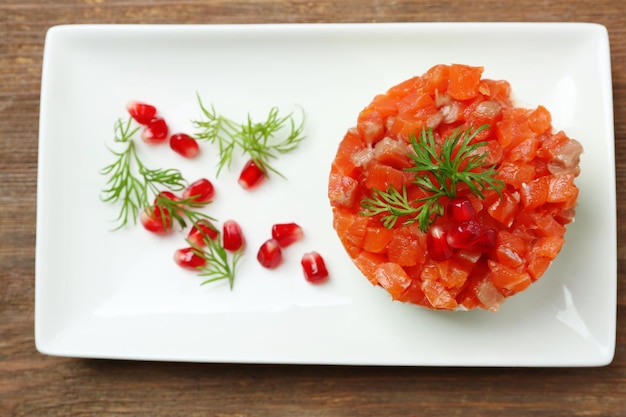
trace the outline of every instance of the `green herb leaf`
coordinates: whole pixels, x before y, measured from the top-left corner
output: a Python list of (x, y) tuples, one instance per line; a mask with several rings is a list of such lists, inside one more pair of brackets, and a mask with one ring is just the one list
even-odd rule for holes
[[(432, 129), (423, 129), (420, 138), (410, 135), (410, 140), (414, 153), (409, 154), (415, 165), (405, 170), (416, 173), (415, 183), (425, 191), (432, 192), (442, 190), (447, 197), (455, 198), (457, 184), (462, 183), (466, 184), (474, 195), (484, 198), (482, 191), (486, 189), (493, 189), (500, 191), (505, 184), (500, 180), (495, 178), (496, 173), (495, 166), (484, 168), (486, 153), (477, 151), (488, 143), (480, 142), (472, 143), (473, 139), (482, 131), (489, 128), (489, 125), (483, 125), (472, 132), (472, 126), (463, 131), (459, 126), (440, 146), (435, 142)], [(436, 182), (430, 176), (419, 173), (430, 173)]]
[[(213, 106), (207, 109), (198, 95), (198, 100), (203, 116), (202, 120), (193, 121), (193, 126), (200, 131), (195, 135), (197, 139), (204, 140), (218, 145), (220, 156), (218, 166), (217, 177), (223, 168), (229, 169), (236, 149), (240, 150), (244, 155), (248, 155), (266, 174), (270, 171), (284, 177), (281, 173), (271, 166), (270, 161), (277, 158), (279, 154), (284, 154), (295, 150), (301, 141), (305, 139), (304, 130), (304, 113), (300, 123), (296, 123), (292, 112), (282, 117), (276, 107), (271, 108), (265, 120), (261, 122), (255, 122), (249, 115), (244, 123), (239, 123), (218, 114)], [(282, 139), (277, 138), (282, 131), (287, 131), (286, 136)]]
[(230, 254), (220, 245), (221, 237), (219, 233), (216, 238), (212, 239), (206, 235), (203, 236), (204, 246), (199, 246), (189, 242), (192, 247), (195, 254), (206, 261), (206, 266), (199, 268), (199, 275), (207, 278), (200, 285), (205, 285), (217, 281), (228, 280), (230, 289), (233, 290), (236, 268), (244, 252), (240, 250)]
[(216, 221), (214, 218), (200, 211), (197, 211), (208, 205), (211, 202), (198, 202), (192, 197), (173, 200), (159, 193), (156, 197), (153, 205), (149, 209), (159, 208), (161, 218), (165, 227), (172, 224), (174, 220), (178, 223), (181, 229), (187, 228), (187, 221), (192, 225), (199, 221), (203, 220)]
[(473, 131), (471, 126), (464, 130), (459, 127), (440, 144), (435, 139), (432, 129), (423, 129), (419, 139), (411, 134), (410, 141), (414, 152), (409, 154), (414, 165), (404, 170), (415, 173), (413, 183), (427, 193), (426, 197), (410, 201), (407, 195), (406, 186), (400, 192), (391, 185), (387, 191), (372, 190), (370, 197), (362, 200), (361, 205), (364, 210), (361, 214), (365, 216), (374, 216), (381, 215), (381, 221), (386, 228), (394, 227), (400, 217), (406, 217), (403, 224), (418, 222), (421, 230), (426, 231), (436, 218), (444, 215), (445, 208), (440, 201), (441, 197), (455, 198), (458, 184), (466, 184), (473, 195), (484, 198), (484, 190), (495, 190), (500, 194), (505, 182), (496, 178), (496, 166), (484, 167), (487, 154), (479, 151), (487, 142), (472, 142), (478, 134), (490, 126), (484, 125)]
[(115, 161), (101, 170), (101, 174), (108, 177), (106, 188), (102, 190), (101, 198), (104, 202), (113, 203), (122, 202), (121, 209), (115, 221), (119, 223), (114, 230), (122, 228), (131, 221), (136, 224), (138, 213), (151, 205), (150, 200), (162, 190), (179, 191), (185, 187), (186, 183), (180, 172), (175, 169), (151, 169), (145, 166), (137, 155), (133, 138), (139, 128), (132, 129), (132, 120), (130, 117), (126, 123), (119, 118), (114, 125), (114, 142), (127, 145), (122, 151), (115, 151), (109, 148), (110, 152), (115, 156)]

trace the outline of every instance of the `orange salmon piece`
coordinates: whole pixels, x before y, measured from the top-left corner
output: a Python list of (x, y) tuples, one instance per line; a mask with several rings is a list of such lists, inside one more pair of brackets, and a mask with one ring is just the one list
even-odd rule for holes
[(510, 150), (509, 155), (509, 159), (512, 161), (519, 161), (523, 163), (527, 163), (531, 161), (535, 158), (539, 144), (539, 138), (536, 136), (532, 136), (522, 141)]
[(465, 283), (469, 275), (469, 271), (460, 264), (452, 259), (448, 259), (439, 263), (437, 266), (439, 274), (440, 280), (446, 288), (461, 288)]
[(373, 163), (368, 172), (365, 182), (365, 186), (369, 189), (376, 189), (382, 191), (386, 191), (392, 184), (397, 190), (401, 190), (404, 182), (404, 176), (402, 171), (392, 167), (378, 163)]
[(338, 174), (349, 176), (355, 176), (355, 169), (357, 168), (353, 160), (352, 156), (359, 151), (365, 149), (367, 145), (363, 139), (356, 130), (349, 130), (345, 135), (338, 147), (337, 152), (331, 167), (332, 171)]
[(398, 113), (398, 103), (396, 99), (386, 94), (380, 94), (375, 96), (372, 102), (369, 107), (378, 113), (382, 118), (386, 118), (394, 115)]
[(447, 91), (450, 96), (457, 100), (467, 100), (476, 97), (479, 93), (479, 84), (483, 72), (483, 68), (457, 64), (452, 64), (449, 69), (449, 74), (450, 78)]
[(527, 117), (528, 111), (524, 109), (514, 108), (502, 109), (502, 120), (497, 123), (495, 128), (497, 139), (503, 147), (515, 146), (532, 136), (536, 135), (530, 128)]
[(447, 91), (450, 80), (450, 68), (445, 65), (434, 65), (423, 75), (422, 92), (434, 96), (436, 92), (442, 93)]
[(397, 140), (388, 137), (386, 137), (374, 145), (374, 157), (380, 164), (387, 165), (400, 170), (412, 166), (412, 161), (408, 154), (408, 146), (405, 141)]
[(453, 310), (459, 305), (453, 296), (448, 291), (443, 284), (437, 281), (430, 280), (422, 281), (421, 289), (429, 303), (436, 309), (442, 309)]
[(376, 277), (376, 270), (378, 266), (383, 263), (387, 262), (387, 258), (385, 256), (365, 251), (360, 251), (353, 257), (353, 261), (356, 266), (373, 285), (379, 285), (378, 281)]
[(563, 208), (566, 209), (573, 208), (576, 204), (579, 191), (578, 187), (574, 183), (574, 174), (565, 174), (552, 177), (550, 181), (548, 194), (547, 198), (547, 202), (554, 203), (563, 203)]
[(549, 195), (551, 178), (547, 176), (540, 177), (522, 185), (520, 192), (521, 203), (525, 210), (532, 210), (546, 203)]
[(345, 209), (335, 208), (333, 209), (334, 217), (334, 223), (333, 225), (339, 236), (344, 246), (351, 257), (355, 256), (362, 250), (366, 231), (370, 219)]
[(529, 126), (534, 133), (541, 134), (548, 131), (551, 127), (551, 115), (548, 110), (544, 107), (540, 105), (529, 115), (528, 120)]
[(409, 93), (418, 90), (420, 90), (423, 83), (422, 76), (414, 76), (392, 87), (387, 91), (387, 95), (397, 100), (405, 96)]
[(534, 282), (540, 278), (547, 270), (552, 262), (552, 258), (533, 256), (529, 260), (528, 265), (526, 269), (532, 280)]
[(565, 241), (562, 237), (558, 236), (547, 236), (539, 239), (531, 251), (533, 255), (537, 256), (550, 258), (555, 259), (562, 247)]
[(509, 108), (512, 107), (510, 96), (511, 96), (511, 86), (507, 81), (503, 80), (497, 80), (483, 79), (480, 84), (479, 91), (486, 96), (495, 101), (503, 107)]
[(399, 299), (404, 291), (411, 285), (411, 280), (401, 266), (392, 262), (384, 262), (386, 263), (379, 264), (375, 272), (376, 279), (381, 286), (387, 290), (394, 300)]
[(387, 251), (387, 246), (391, 240), (393, 235), (393, 231), (385, 227), (381, 226), (368, 226), (366, 229), (364, 238), (363, 249), (369, 252), (378, 253), (383, 253)]
[(506, 160), (499, 166), (497, 177), (506, 183), (511, 185), (516, 189), (520, 189), (524, 183), (528, 183), (534, 179), (536, 171), (534, 165), (521, 162), (514, 162)]
[(510, 268), (518, 268), (525, 265), (525, 261), (527, 249), (526, 242), (521, 238), (505, 230), (502, 230), (498, 232), (496, 248), (495, 252), (497, 260), (501, 264)]
[(328, 195), (332, 207), (339, 207), (350, 208), (356, 203), (359, 185), (357, 181), (351, 177), (338, 174), (331, 173), (329, 178)]
[(513, 222), (515, 218), (520, 200), (517, 193), (503, 192), (502, 194), (502, 198), (496, 195), (487, 201), (487, 211), (491, 217), (499, 221), (503, 225), (509, 227)]
[(395, 229), (395, 230), (387, 246), (389, 260), (403, 266), (412, 266), (425, 261), (425, 247), (420, 244), (419, 237), (409, 231), (405, 228)]
[(489, 259), (488, 264), (491, 274), (491, 278), (494, 285), (498, 288), (507, 290), (513, 292), (519, 292), (524, 290), (530, 285), (531, 281), (530, 275), (525, 270), (523, 271), (507, 267), (499, 263)]

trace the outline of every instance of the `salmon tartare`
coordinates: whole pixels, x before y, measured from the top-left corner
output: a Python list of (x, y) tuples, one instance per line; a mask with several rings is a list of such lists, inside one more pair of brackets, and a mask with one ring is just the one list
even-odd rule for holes
[(523, 108), (513, 105), (510, 82), (483, 78), (483, 67), (453, 64), (434, 66), (422, 75), (413, 77), (376, 96), (358, 115), (356, 125), (348, 130), (339, 144), (329, 175), (328, 194), (333, 214), (333, 226), (349, 257), (371, 283), (386, 290), (392, 299), (438, 310), (469, 310), (477, 308), (497, 311), (506, 298), (523, 291), (544, 274), (563, 246), (566, 228), (574, 219), (579, 190), (574, 182), (580, 171), (581, 144), (561, 131), (554, 131), (550, 113), (545, 107)]

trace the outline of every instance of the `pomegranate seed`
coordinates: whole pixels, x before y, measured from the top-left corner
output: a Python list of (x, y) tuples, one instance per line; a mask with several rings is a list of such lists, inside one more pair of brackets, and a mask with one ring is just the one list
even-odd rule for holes
[(457, 197), (450, 200), (448, 205), (447, 212), (449, 217), (456, 222), (462, 222), (472, 220), (475, 218), (475, 211), (470, 201), (467, 197)]
[(176, 250), (174, 254), (174, 261), (180, 266), (187, 269), (197, 269), (206, 266), (206, 260), (200, 256), (195, 252), (193, 248), (189, 247)]
[(196, 140), (190, 136), (184, 133), (179, 133), (171, 136), (169, 142), (171, 149), (186, 158), (193, 158), (199, 154), (200, 149), (198, 144)]
[(454, 248), (467, 248), (479, 237), (481, 233), (480, 225), (475, 219), (454, 224), (447, 234), (447, 243)]
[(249, 160), (245, 165), (241, 172), (239, 177), (238, 182), (244, 189), (251, 189), (259, 185), (267, 177), (263, 171), (253, 160)]
[(153, 144), (161, 144), (167, 140), (169, 130), (165, 120), (159, 117), (156, 117), (149, 121), (143, 131), (141, 135), (142, 140), (148, 143)]
[(208, 202), (212, 200), (215, 194), (215, 190), (213, 185), (207, 178), (202, 178), (189, 185), (183, 192), (183, 199), (191, 199), (197, 202), (201, 203)]
[(453, 248), (448, 244), (446, 233), (441, 226), (431, 226), (427, 235), (427, 249), (431, 259), (438, 261), (442, 261), (451, 257), (453, 253)]
[[(140, 213), (140, 220), (144, 228), (149, 231), (158, 234), (165, 234), (171, 231), (171, 217), (166, 208), (155, 205), (151, 209), (147, 208)], [(165, 219), (162, 214), (162, 213), (166, 213)]]
[(304, 254), (301, 260), (301, 263), (303, 270), (305, 278), (308, 282), (315, 283), (319, 283), (323, 282), (327, 279), (328, 275), (324, 260), (318, 252), (313, 251)]
[(235, 251), (239, 250), (243, 248), (245, 244), (245, 240), (239, 224), (233, 220), (227, 220), (223, 225), (222, 244), (224, 249), (231, 251)]
[(277, 240), (273, 239), (269, 239), (261, 245), (257, 254), (257, 259), (262, 266), (269, 269), (274, 269), (279, 266), (282, 261), (282, 251), (280, 246)]
[(195, 223), (188, 233), (187, 240), (190, 244), (200, 247), (206, 246), (205, 238), (208, 238), (212, 240), (216, 239), (219, 233), (217, 229), (206, 219), (201, 219)]
[(497, 239), (497, 232), (493, 229), (484, 229), (480, 234), (478, 238), (471, 244), (471, 248), (485, 252), (493, 249), (496, 247)]
[(299, 240), (303, 237), (303, 233), (302, 229), (298, 224), (294, 223), (285, 223), (281, 224), (277, 224), (273, 225), (272, 230), (272, 238), (276, 240), (280, 246), (284, 248)]
[(160, 193), (155, 197), (154, 202), (154, 204), (157, 205), (159, 201), (159, 200), (166, 199), (173, 201), (176, 201), (180, 200), (178, 196), (176, 196), (173, 192), (165, 190), (165, 191), (158, 192)]
[(155, 118), (157, 112), (156, 107), (148, 104), (136, 101), (131, 101), (127, 103), (126, 108), (129, 113), (134, 120), (143, 125), (147, 125), (151, 120)]

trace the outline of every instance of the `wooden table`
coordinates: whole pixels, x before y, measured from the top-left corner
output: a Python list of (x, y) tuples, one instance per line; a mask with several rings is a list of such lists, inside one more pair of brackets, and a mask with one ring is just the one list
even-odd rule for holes
[[(238, 1), (154, 0), (141, 2), (97, 0), (0, 0), (0, 236), (0, 416), (89, 416), (93, 415), (164, 416), (475, 416), (626, 416), (626, 288), (623, 213), (626, 203), (622, 190), (626, 185), (626, 65), (626, 20), (621, 1), (555, 0), (550, 2), (485, 0), (479, 2), (437, 1), (321, 0), (317, 1), (257, 0)], [(397, 22), (401, 21), (581, 21), (601, 23), (608, 28), (611, 44), (614, 95), (618, 205), (618, 327), (615, 359), (610, 366), (598, 368), (545, 369), (521, 368), (507, 369), (241, 365), (132, 362), (59, 358), (40, 355), (34, 347), (33, 325), (37, 152), (40, 81), (44, 35), (50, 26), (67, 23), (241, 23), (316, 22)]]

